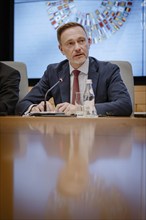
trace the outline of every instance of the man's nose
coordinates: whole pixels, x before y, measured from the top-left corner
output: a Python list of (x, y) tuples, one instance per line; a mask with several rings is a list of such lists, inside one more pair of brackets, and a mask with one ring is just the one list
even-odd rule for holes
[(80, 45), (77, 41), (74, 46), (75, 49), (78, 50), (80, 49)]

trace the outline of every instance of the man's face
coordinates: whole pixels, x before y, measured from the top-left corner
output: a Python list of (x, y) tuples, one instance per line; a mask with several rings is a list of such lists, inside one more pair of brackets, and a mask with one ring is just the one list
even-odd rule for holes
[(61, 36), (61, 43), (59, 46), (59, 48), (61, 51), (67, 58), (70, 62), (73, 68), (78, 68), (84, 63), (88, 56), (89, 52), (89, 48), (91, 44), (91, 40), (87, 38), (87, 36), (83, 29), (81, 27), (77, 26), (78, 27), (72, 27), (64, 31)]

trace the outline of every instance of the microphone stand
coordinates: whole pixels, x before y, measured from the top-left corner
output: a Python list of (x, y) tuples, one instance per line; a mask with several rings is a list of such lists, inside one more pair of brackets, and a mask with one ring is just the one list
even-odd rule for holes
[(58, 81), (49, 89), (47, 91), (45, 95), (44, 102), (44, 111), (47, 111), (47, 103), (46, 105), (47, 101), (47, 96), (50, 91), (61, 82), (63, 81), (61, 77), (59, 80), (60, 81)]

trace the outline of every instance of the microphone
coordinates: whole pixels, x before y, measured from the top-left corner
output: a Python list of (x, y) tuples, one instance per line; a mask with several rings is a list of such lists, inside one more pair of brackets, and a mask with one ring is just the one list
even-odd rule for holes
[(63, 82), (63, 79), (61, 78), (49, 89), (48, 89), (45, 95), (44, 102), (44, 111), (47, 111), (47, 105), (46, 104), (47, 100), (47, 96), (49, 92), (61, 82)]

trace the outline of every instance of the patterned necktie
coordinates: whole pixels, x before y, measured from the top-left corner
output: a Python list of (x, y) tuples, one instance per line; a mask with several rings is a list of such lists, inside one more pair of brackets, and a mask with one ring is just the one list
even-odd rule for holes
[(80, 71), (78, 70), (73, 70), (74, 77), (73, 86), (72, 100), (72, 104), (75, 104), (75, 98), (76, 92), (79, 92), (79, 83), (78, 78)]

